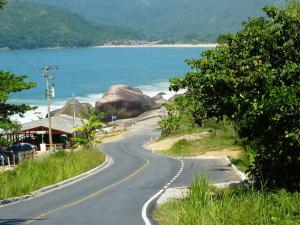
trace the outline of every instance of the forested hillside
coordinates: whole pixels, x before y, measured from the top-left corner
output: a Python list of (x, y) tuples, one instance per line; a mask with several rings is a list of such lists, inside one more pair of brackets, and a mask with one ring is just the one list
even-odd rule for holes
[(237, 31), (241, 29), (241, 23), (249, 17), (263, 16), (264, 14), (260, 8), (264, 5), (271, 5), (278, 4), (282, 6), (285, 4), (285, 0), (214, 0), (108, 0), (29, 0), (50, 4), (71, 10), (89, 19), (108, 25), (126, 26), (138, 30), (155, 39), (182, 39), (191, 40), (193, 39), (214, 41), (219, 34)]
[(7, 5), (0, 12), (0, 48), (4, 48), (7, 47), (11, 49), (26, 48), (60, 47), (80, 47), (96, 45), (100, 45), (112, 40), (118, 40), (139, 39), (144, 37), (141, 33), (128, 29), (118, 27), (114, 27), (106, 25), (101, 25), (83, 18), (73, 12), (42, 4), (20, 1), (9, 1)]

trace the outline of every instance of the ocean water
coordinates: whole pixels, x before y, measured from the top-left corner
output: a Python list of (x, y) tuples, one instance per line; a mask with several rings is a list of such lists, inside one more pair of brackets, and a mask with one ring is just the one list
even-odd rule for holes
[(12, 94), (10, 98), (10, 102), (15, 103), (23, 103), (38, 106), (37, 110), (26, 113), (24, 118), (14, 117), (21, 122), (27, 122), (37, 119), (38, 115), (45, 116), (46, 112), (45, 85), (45, 81), (42, 73), (40, 69), (47, 65), (57, 66), (59, 69), (53, 73), (56, 95), (51, 106), (53, 110), (63, 106), (66, 101), (71, 98), (74, 92), (77, 99), (83, 102), (88, 102), (94, 105), (95, 103), (111, 85), (118, 84), (126, 84), (140, 88), (146, 95), (153, 96), (162, 91), (168, 93), (164, 98), (168, 98), (175, 94), (168, 91), (169, 79), (175, 76), (181, 76), (191, 69), (185, 64), (185, 60), (189, 58), (199, 58), (201, 52), (206, 49), (197, 47), (193, 48), (127, 48), (95, 48), (61, 49), (18, 50), (4, 51), (0, 52), (0, 69), (10, 71), (18, 75), (28, 75), (28, 81), (36, 81), (38, 86), (32, 89)]

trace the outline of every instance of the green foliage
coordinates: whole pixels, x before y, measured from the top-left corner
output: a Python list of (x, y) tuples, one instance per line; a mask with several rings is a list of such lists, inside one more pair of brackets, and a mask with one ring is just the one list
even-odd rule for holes
[(174, 104), (167, 104), (165, 105), (166, 111), (166, 115), (162, 116), (160, 121), (158, 123), (160, 127), (162, 135), (168, 135), (173, 134), (179, 131), (181, 123), (181, 116)]
[(79, 145), (83, 146), (87, 149), (91, 149), (93, 145), (94, 141), (96, 137), (96, 131), (105, 125), (104, 124), (102, 121), (104, 117), (104, 113), (100, 113), (96, 112), (93, 108), (93, 110), (89, 110), (88, 120), (81, 119), (83, 125), (82, 126), (77, 128), (76, 131), (80, 133), (80, 136), (75, 138), (74, 137), (74, 141)]
[(7, 2), (5, 1), (7, 0), (0, 0), (0, 9), (2, 9)]
[(250, 225), (273, 224), (288, 225), (300, 224), (300, 210), (299, 205), (300, 197), (299, 193), (288, 193), (284, 190), (280, 190), (272, 193), (266, 192), (265, 190), (255, 191), (250, 189), (234, 188), (230, 188), (219, 190), (209, 185), (207, 179), (199, 179), (192, 186), (189, 194), (187, 198), (182, 200), (170, 201), (158, 208), (153, 216), (163, 225)]
[(107, 26), (101, 25), (85, 19), (74, 13), (54, 7), (40, 4), (23, 1), (9, 1), (7, 5), (0, 13), (0, 48), (4, 48), (6, 47), (12, 49), (29, 48), (62, 47), (82, 47), (100, 45), (104, 44), (110, 41), (121, 41), (131, 39), (139, 39), (143, 37), (142, 34), (133, 30), (119, 27)]
[(167, 114), (161, 118), (161, 120), (159, 123), (162, 133), (162, 135), (168, 135), (176, 133), (189, 129), (192, 129), (198, 126), (203, 126), (205, 118), (204, 112), (205, 112), (201, 104), (198, 103), (193, 97), (187, 93), (183, 95), (177, 96), (174, 103), (169, 103), (164, 105)]
[(189, 123), (192, 127), (199, 126), (203, 126), (206, 118), (205, 111), (202, 105), (200, 104), (199, 103), (195, 97), (191, 95), (188, 92), (183, 95), (178, 96), (175, 100), (175, 106), (180, 113), (182, 117), (185, 122), (185, 124)]
[(176, 91), (180, 89), (187, 89), (188, 95), (204, 107), (206, 117), (221, 119), (225, 115), (233, 121), (238, 130), (239, 136), (249, 143), (255, 154), (255, 161), (250, 167), (251, 176), (259, 183), (266, 183), (270, 188), (279, 187), (284, 187), (291, 190), (300, 189), (300, 176), (298, 172), (300, 168), (300, 141), (299, 137), (300, 129), (300, 82), (299, 78), (300, 64), (300, 24), (299, 3), (291, 2), (287, 9), (281, 10), (275, 7), (263, 7), (270, 19), (260, 18), (254, 18), (244, 23), (244, 29), (237, 33), (219, 37), (220, 46), (213, 50), (206, 51), (202, 54), (203, 58), (189, 60), (188, 64), (192, 67), (192, 71), (187, 73), (184, 78), (176, 78), (171, 80), (171, 89)]
[[(19, 129), (19, 125), (11, 120), (11, 116), (17, 114), (21, 117), (27, 111), (34, 108), (24, 104), (19, 105), (11, 104), (7, 103), (10, 94), (14, 92), (18, 92), (35, 87), (36, 84), (32, 82), (27, 82), (24, 80), (28, 77), (24, 76), (16, 76), (10, 72), (0, 71), (0, 131), (11, 131)], [(8, 143), (0, 137), (0, 147)]]
[(251, 163), (253, 163), (254, 159), (254, 155), (251, 149), (252, 148), (246, 147), (247, 150), (243, 152), (239, 158), (233, 158), (229, 157), (231, 162), (235, 165), (236, 165), (239, 170), (245, 172), (249, 169)]
[(204, 124), (208, 131), (194, 133), (193, 131), (189, 134), (194, 135), (198, 135), (198, 138), (193, 140), (180, 139), (179, 141), (172, 145), (172, 147), (168, 150), (160, 151), (161, 154), (166, 155), (172, 156), (183, 157), (197, 156), (212, 151), (220, 151), (224, 150), (229, 151), (236, 151), (237, 155), (243, 152), (243, 148), (241, 147), (240, 143), (236, 144), (235, 142), (233, 130), (228, 121), (216, 123), (216, 121), (208, 120), (209, 122)]
[(241, 29), (241, 23), (249, 17), (264, 15), (260, 11), (261, 6), (266, 5), (281, 4), (286, 0), (250, 0), (246, 1), (234, 0), (174, 0), (109, 0), (84, 0), (33, 0), (37, 2), (45, 3), (61, 7), (75, 12), (91, 20), (104, 24), (130, 27), (146, 34), (148, 38), (161, 39), (172, 42), (179, 39), (185, 42), (198, 41), (215, 41), (218, 35), (222, 33), (235, 32)]
[(90, 151), (81, 150), (70, 153), (63, 151), (59, 151), (44, 159), (32, 161), (27, 161), (20, 165), (15, 170), (0, 173), (0, 199), (2, 199), (24, 195), (43, 187), (51, 185), (75, 176), (94, 168), (104, 162), (105, 156), (97, 148)]

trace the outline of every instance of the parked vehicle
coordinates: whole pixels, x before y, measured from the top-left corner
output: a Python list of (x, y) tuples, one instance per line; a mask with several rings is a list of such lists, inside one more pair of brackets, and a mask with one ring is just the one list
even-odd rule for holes
[(4, 166), (3, 165), (3, 164), (6, 165), (8, 165), (9, 160), (9, 156), (5, 153), (6, 152), (0, 151), (0, 165)]
[(20, 161), (20, 157), (19, 159), (20, 153), (30, 152), (31, 151), (36, 151), (37, 149), (37, 147), (36, 146), (29, 143), (16, 143), (18, 144), (14, 144), (6, 149), (5, 149), (4, 153), (8, 155), (11, 163), (19, 163)]

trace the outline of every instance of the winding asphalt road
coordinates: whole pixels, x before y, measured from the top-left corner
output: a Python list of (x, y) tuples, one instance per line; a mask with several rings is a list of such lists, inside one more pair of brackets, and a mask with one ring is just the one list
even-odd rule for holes
[(61, 225), (65, 224), (96, 225), (141, 225), (145, 224), (141, 213), (144, 203), (172, 180), (174, 181), (168, 186), (186, 186), (190, 184), (196, 175), (207, 175), (210, 181), (216, 183), (241, 180), (224, 159), (184, 159), (184, 167), (180, 176), (175, 180), (173, 178), (177, 174), (180, 169), (182, 164), (180, 160), (156, 155), (142, 147), (144, 143), (154, 136), (159, 135), (150, 129), (141, 132), (133, 134), (119, 141), (102, 145), (103, 151), (113, 159), (113, 164), (109, 167), (91, 176), (73, 184), (32, 199), (10, 205), (4, 206), (0, 208), (0, 224), (10, 225), (23, 224), (46, 224)]

